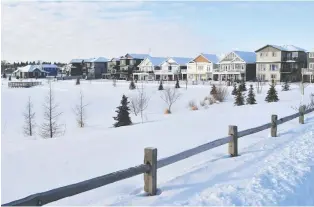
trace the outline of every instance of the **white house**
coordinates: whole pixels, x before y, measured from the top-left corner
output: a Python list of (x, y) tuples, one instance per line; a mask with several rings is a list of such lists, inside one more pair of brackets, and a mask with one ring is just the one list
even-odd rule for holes
[(233, 51), (228, 54), (221, 60), (219, 62), (219, 66), (218, 68), (213, 70), (213, 79), (222, 81), (227, 80), (235, 81), (238, 80), (242, 80), (246, 81), (255, 80), (256, 78), (256, 56), (255, 52), (239, 51)]
[(22, 78), (40, 78), (47, 77), (45, 76), (49, 73), (42, 69), (40, 65), (26, 65), (28, 66), (20, 67), (12, 73), (16, 76), (18, 76)]
[(161, 65), (163, 63), (168, 59), (164, 57), (149, 57), (151, 56), (147, 57), (138, 65), (139, 71), (134, 72), (133, 75), (133, 79), (142, 80), (154, 80), (156, 79), (155, 75), (155, 71), (160, 71)]
[(218, 67), (218, 65), (219, 59), (217, 55), (213, 54), (206, 54), (202, 53), (199, 55), (187, 64), (187, 72), (188, 80), (196, 81), (199, 80), (208, 80), (213, 78), (213, 69)]
[(193, 58), (177, 57), (169, 57), (168, 59), (161, 64), (160, 70), (156, 70), (154, 71), (156, 79), (157, 80), (161, 79), (164, 80), (176, 80), (177, 78), (183, 80), (187, 78), (187, 65), (191, 60)]

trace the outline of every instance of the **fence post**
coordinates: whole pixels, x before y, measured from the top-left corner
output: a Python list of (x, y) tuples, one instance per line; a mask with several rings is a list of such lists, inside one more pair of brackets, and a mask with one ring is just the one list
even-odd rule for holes
[(299, 118), (299, 122), (300, 124), (304, 124), (304, 120), (305, 106), (303, 105), (299, 107), (299, 114), (300, 112)]
[(277, 137), (277, 117), (278, 119), (277, 115), (272, 115), (271, 118), (271, 137)]
[(232, 136), (232, 140), (233, 141), (229, 142), (229, 153), (231, 156), (232, 157), (238, 156), (238, 131), (237, 126), (234, 126), (230, 125), (229, 128), (228, 135), (231, 135)]
[(156, 195), (157, 191), (157, 149), (155, 148), (145, 148), (144, 151), (144, 164), (149, 164), (151, 168), (149, 172), (145, 173), (144, 174), (144, 191), (148, 193), (148, 195)]

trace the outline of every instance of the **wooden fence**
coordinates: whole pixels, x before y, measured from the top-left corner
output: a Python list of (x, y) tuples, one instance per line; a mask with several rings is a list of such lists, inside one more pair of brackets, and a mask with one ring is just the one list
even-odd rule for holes
[(41, 85), (42, 83), (37, 81), (35, 82), (10, 82), (8, 83), (8, 87), (13, 88), (19, 88), (17, 87), (28, 88), (34, 86)]
[(108, 174), (84, 181), (77, 183), (54, 189), (45, 192), (34, 194), (24, 198), (1, 205), (4, 206), (41, 206), (67, 197), (72, 196), (91, 190), (119, 181), (142, 174), (144, 174), (144, 191), (149, 195), (156, 195), (157, 191), (157, 169), (167, 166), (203, 152), (223, 145), (229, 143), (228, 152), (232, 158), (233, 157), (238, 156), (238, 139), (242, 137), (256, 133), (271, 128), (271, 137), (277, 137), (277, 126), (296, 118), (299, 117), (299, 123), (304, 125), (304, 115), (314, 111), (314, 108), (305, 110), (305, 107), (300, 107), (299, 112), (283, 118), (278, 119), (276, 114), (271, 116), (271, 122), (257, 127), (238, 132), (237, 126), (229, 126), (228, 135), (227, 137), (221, 138), (185, 151), (179, 153), (159, 160), (157, 160), (157, 148), (144, 148), (144, 164), (133, 167)]

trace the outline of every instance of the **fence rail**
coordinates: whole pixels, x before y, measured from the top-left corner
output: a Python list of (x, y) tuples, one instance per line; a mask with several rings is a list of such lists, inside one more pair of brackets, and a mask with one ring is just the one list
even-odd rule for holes
[(238, 132), (237, 126), (229, 126), (228, 136), (210, 142), (196, 147), (159, 160), (157, 160), (157, 148), (144, 148), (144, 164), (115, 172), (101, 176), (77, 183), (54, 189), (44, 192), (31, 195), (27, 197), (4, 204), (1, 206), (41, 206), (64, 198), (72, 196), (94, 189), (119, 181), (142, 174), (144, 174), (144, 191), (148, 193), (148, 195), (156, 195), (157, 191), (157, 169), (164, 167), (217, 147), (221, 146), (225, 144), (229, 144), (228, 150), (230, 155), (233, 157), (238, 155), (238, 138), (253, 134), (270, 128), (272, 137), (277, 137), (277, 126), (296, 118), (299, 117), (299, 123), (304, 125), (304, 115), (313, 112), (314, 108), (306, 110), (301, 106), (299, 112), (278, 120), (276, 115), (272, 115), (271, 122), (260, 126)]
[(13, 88), (19, 88), (17, 87), (28, 88), (34, 86), (40, 85), (43, 83), (41, 82), (35, 81), (37, 82), (10, 82), (8, 83), (8, 87)]

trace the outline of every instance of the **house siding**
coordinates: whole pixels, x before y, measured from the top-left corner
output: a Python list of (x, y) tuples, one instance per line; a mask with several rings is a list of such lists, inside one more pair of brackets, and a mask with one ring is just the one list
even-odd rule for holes
[(246, 81), (252, 81), (256, 79), (256, 64), (246, 64)]

